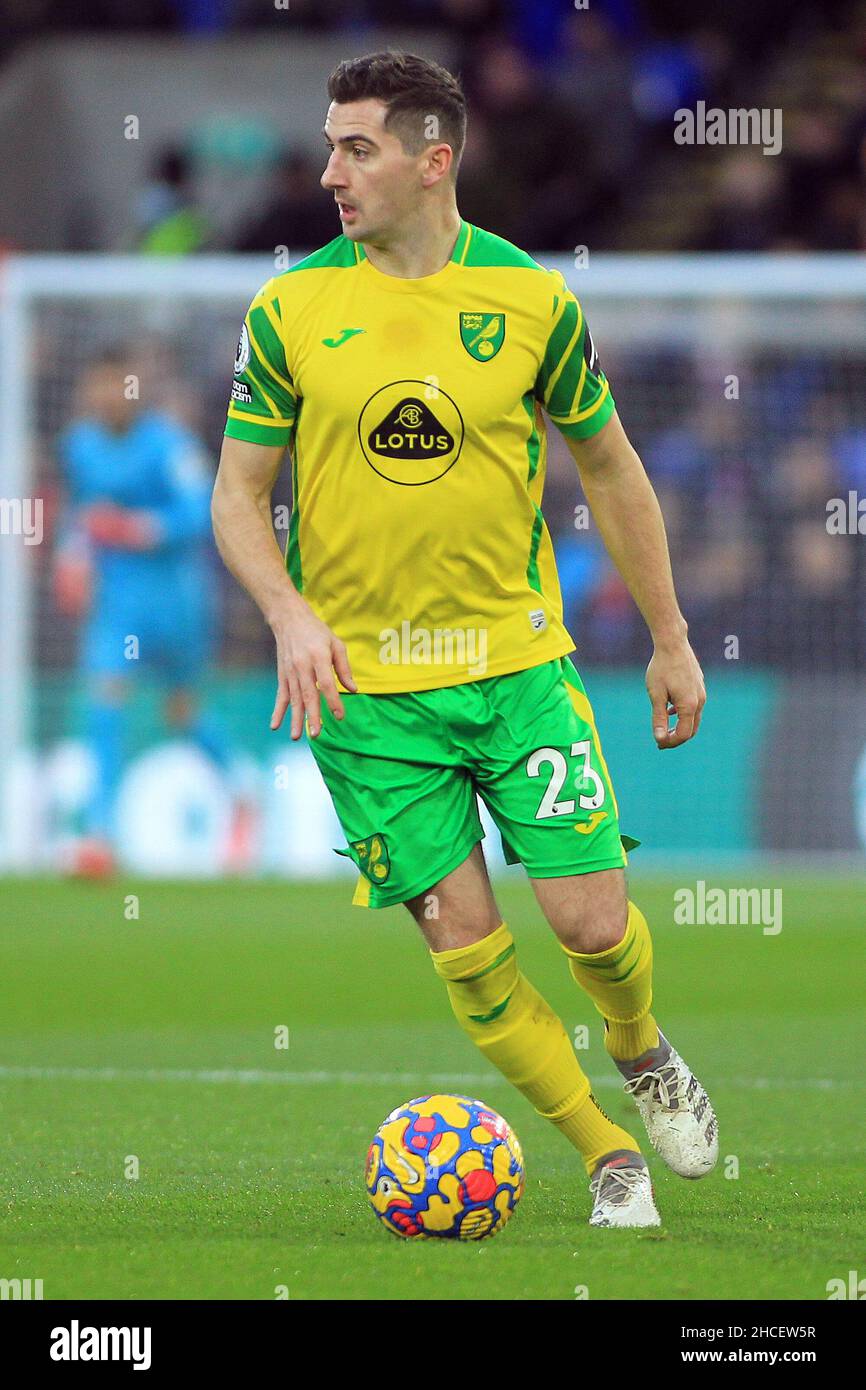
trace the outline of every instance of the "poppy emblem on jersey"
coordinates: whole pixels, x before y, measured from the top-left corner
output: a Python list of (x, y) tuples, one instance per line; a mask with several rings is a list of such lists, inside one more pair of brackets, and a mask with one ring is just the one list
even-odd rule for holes
[(505, 333), (505, 314), (462, 311), (459, 319), (461, 340), (468, 353), (477, 361), (484, 362), (491, 360), (499, 351), (504, 341)]
[(416, 486), (432, 482), (443, 476), (455, 463), (461, 451), (464, 433), (463, 419), (456, 404), (440, 387), (424, 381), (402, 380), (381, 388), (365, 403), (358, 422), (359, 441), (366, 461), (384, 479), (405, 486)]
[(373, 884), (380, 884), (386, 881), (390, 872), (390, 861), (383, 834), (377, 833), (351, 844), (358, 857), (357, 862), (361, 873)]

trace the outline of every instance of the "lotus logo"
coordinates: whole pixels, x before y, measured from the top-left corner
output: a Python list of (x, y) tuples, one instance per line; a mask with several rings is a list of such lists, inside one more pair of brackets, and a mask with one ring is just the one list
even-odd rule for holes
[(359, 420), (359, 440), (366, 460), (380, 476), (399, 484), (413, 486), (432, 482), (443, 476), (456, 462), (462, 447), (464, 430), (461, 414), (455, 402), (438, 386), (430, 396), (430, 384), (418, 381), (399, 381), (380, 389), (366, 403)]
[(399, 459), (421, 459), (438, 458), (449, 453), (453, 449), (454, 441), (452, 436), (442, 425), (430, 409), (419, 400), (410, 398), (398, 404), (371, 432), (368, 438), (369, 448), (377, 455)]
[(423, 410), (418, 402), (408, 401), (400, 410), (397, 417), (400, 424), (412, 429), (417, 429), (423, 418)]

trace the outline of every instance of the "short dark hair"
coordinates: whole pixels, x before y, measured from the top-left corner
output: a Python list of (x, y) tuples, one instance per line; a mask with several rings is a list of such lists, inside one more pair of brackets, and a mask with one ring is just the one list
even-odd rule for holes
[(386, 104), (385, 127), (394, 131), (409, 154), (420, 154), (430, 138), (425, 128), (426, 119), (431, 115), (438, 118), (438, 139), (450, 145), (453, 153), (453, 177), (457, 173), (465, 141), (467, 117), (466, 101), (459, 79), (438, 63), (413, 54), (388, 50), (341, 62), (329, 76), (328, 95), (331, 100), (341, 104), (375, 98)]

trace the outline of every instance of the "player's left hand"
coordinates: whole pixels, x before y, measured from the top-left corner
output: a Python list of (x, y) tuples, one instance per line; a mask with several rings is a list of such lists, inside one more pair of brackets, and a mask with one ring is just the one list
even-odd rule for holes
[(84, 526), (89, 537), (95, 544), (115, 548), (140, 551), (152, 548), (156, 542), (155, 526), (148, 513), (118, 506), (113, 503), (98, 503), (88, 508), (83, 517)]
[[(697, 733), (706, 699), (706, 691), (701, 667), (688, 641), (684, 639), (672, 647), (656, 647), (646, 671), (646, 686), (652, 706), (652, 721), (653, 735), (659, 748), (664, 749), (676, 747), (692, 738)], [(674, 729), (669, 728), (669, 715), (677, 715)]]

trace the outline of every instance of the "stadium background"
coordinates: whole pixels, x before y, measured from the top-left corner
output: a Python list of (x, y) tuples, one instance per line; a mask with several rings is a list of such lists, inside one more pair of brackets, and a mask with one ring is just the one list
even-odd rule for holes
[[(587, 1278), (594, 1298), (824, 1298), (825, 1281), (858, 1263), (850, 1231), (862, 1228), (862, 1181), (855, 1088), (862, 1073), (862, 993), (852, 963), (862, 949), (863, 849), (866, 844), (866, 568), (863, 536), (827, 532), (827, 502), (866, 490), (866, 4), (734, 0), (721, 7), (672, 0), (537, 0), (291, 1), (288, 10), (254, 0), (85, 0), (61, 14), (45, 0), (0, 0), (0, 141), (5, 152), (0, 201), (0, 497), (44, 500), (44, 543), (0, 535), (0, 1024), (5, 1196), (0, 1224), (0, 1275), (46, 1276), (46, 1297), (267, 1297), (285, 1280), (292, 1297), (478, 1297), (566, 1297)], [(221, 877), (225, 790), (191, 750), (167, 745), (149, 681), (136, 691), (121, 874), (110, 884), (73, 884), (56, 877), (57, 852), (77, 831), (86, 773), (73, 629), (54, 609), (49, 575), (62, 499), (55, 444), (72, 413), (79, 370), (104, 341), (133, 334), (148, 358), (157, 399), (195, 425), (216, 465), (240, 317), (283, 245), (292, 261), (339, 231), (330, 198), (319, 189), (325, 76), (340, 58), (387, 46), (414, 48), (462, 71), (471, 101), (470, 137), (457, 194), (463, 215), (561, 267), (584, 305), (627, 430), (644, 458), (665, 510), (678, 589), (708, 681), (710, 699), (698, 740), (661, 758), (652, 743), (643, 678), (649, 638), (592, 530), (574, 527), (581, 496), (571, 459), (551, 428), (545, 514), (556, 541), (567, 612), (628, 830), (643, 841), (630, 866), (653, 930), (665, 1019), (710, 1089), (743, 1181), (679, 1185), (656, 1167), (657, 1192), (676, 1239), (666, 1244), (571, 1241), (586, 1195), (569, 1150), (477, 1058), (452, 1025), (439, 987), (401, 909), (370, 916), (350, 909), (351, 873), (331, 852), (342, 840), (308, 755), (266, 731), (273, 693), (272, 645), (261, 619), (212, 555), (222, 621), (207, 701), (241, 751), (262, 812), (256, 861), (242, 884)], [(502, 1240), (451, 1265), (435, 1250), (407, 1265), (363, 1210), (359, 1173), (369, 1133), (395, 1103), (432, 1086), (479, 1089), (517, 1125), (531, 1168), (525, 1211)], [(592, 1028), (587, 1067), (612, 1115), (629, 1122), (586, 1006), (571, 988), (518, 869), (508, 871), (500, 892), (530, 974), (572, 1027)], [(676, 925), (673, 893), (696, 878), (784, 891), (784, 930)], [(697, 103), (783, 109), (783, 150), (675, 145), (672, 113)], [(127, 1153), (142, 1155), (142, 1181), (120, 1176)], [(290, 1028), (291, 1051), (274, 1053), (273, 1028)], [(274, 502), (291, 503), (287, 469)]]
[[(155, 392), (199, 431), (214, 462), (219, 451), (232, 342), (245, 304), (283, 246), (289, 263), (338, 231), (331, 200), (319, 187), (323, 75), (348, 50), (413, 45), (461, 70), (473, 109), (459, 189), (461, 213), (559, 265), (586, 306), (625, 423), (650, 472), (664, 506), (678, 588), (713, 693), (700, 739), (659, 768), (647, 735), (640, 669), (648, 657), (647, 632), (592, 530), (574, 528), (580, 490), (564, 445), (552, 429), (545, 513), (556, 543), (567, 613), (627, 814), (646, 853), (776, 851), (856, 853), (866, 841), (866, 602), (862, 537), (827, 534), (826, 503), (865, 485), (863, 283), (854, 262), (866, 239), (865, 5), (734, 5), (720, 21), (673, 0), (619, 0), (580, 11), (564, 3), (525, 5), (479, 0), (313, 6), (294, 0), (289, 11), (252, 3), (94, 4), (63, 23), (43, 4), (4, 4), (8, 48), (1, 74), (0, 139), (8, 151), (26, 137), (28, 157), (6, 162), (0, 233), (7, 255), (4, 341), (25, 356), (27, 415), (15, 358), (6, 358), (2, 436), (5, 465), (45, 502), (46, 540), (20, 563), (6, 545), (4, 602), (14, 619), (4, 647), (6, 749), (2, 857), (10, 866), (49, 865), (74, 828), (88, 768), (76, 741), (75, 630), (54, 608), (49, 585), (53, 532), (62, 503), (54, 448), (72, 413), (78, 372), (124, 321), (153, 361)], [(262, 820), (253, 870), (330, 874), (339, 833), (305, 755), (266, 735), (271, 649), (265, 626), (214, 557), (222, 614), (220, 653), (208, 700), (249, 765)], [(139, 769), (123, 831), (129, 863), (148, 872), (215, 872), (220, 869), (218, 787), (181, 750)], [(784, 111), (783, 150), (675, 145), (672, 113), (700, 99), (710, 106), (763, 106)], [(207, 282), (220, 286), (219, 258), (236, 254), (226, 292), (196, 297), (160, 286), (155, 261), (184, 254), (217, 257)], [(152, 748), (163, 736), (144, 677), (133, 715), (133, 755)], [(18, 253), (56, 258), (27, 266), (26, 290), (13, 294)], [(801, 789), (821, 782), (821, 818)], [(803, 737), (820, 709), (821, 739)], [(643, 790), (651, 777), (656, 794), (651, 814)], [(656, 813), (676, 801), (689, 815)], [(287, 477), (274, 500), (289, 504)], [(652, 264), (646, 253), (679, 257)]]

